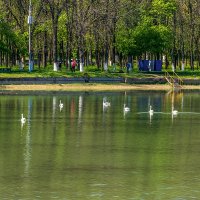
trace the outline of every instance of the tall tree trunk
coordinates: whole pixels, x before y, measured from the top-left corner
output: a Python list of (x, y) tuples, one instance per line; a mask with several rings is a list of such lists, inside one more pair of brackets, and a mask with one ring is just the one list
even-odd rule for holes
[[(108, 61), (109, 51), (108, 36), (108, 25), (106, 24), (104, 24), (105, 37), (104, 40), (104, 70), (107, 71), (108, 69)], [(109, 0), (106, 0), (106, 4), (105, 15), (105, 20), (108, 21), (109, 17), (109, 9), (108, 11), (109, 5)]]
[(57, 48), (58, 42), (58, 20), (60, 15), (62, 11), (64, 6), (64, 2), (61, 0), (52, 1), (46, 0), (42, 0), (47, 4), (44, 4), (49, 6), (49, 11), (51, 16), (53, 32), (53, 64), (53, 69), (54, 71), (58, 71), (59, 66), (58, 61), (58, 46)]
[(44, 43), (43, 50), (43, 67), (46, 68), (47, 66), (47, 58), (48, 54), (47, 45), (47, 32), (45, 29), (44, 36), (44, 41), (43, 45)]
[(66, 69), (69, 69), (71, 61), (70, 61), (73, 41), (72, 31), (74, 16), (75, 6), (74, 2), (73, 2), (70, 7), (70, 1), (68, 0), (66, 0), (65, 5), (65, 11), (67, 16), (66, 27), (66, 31), (67, 33), (66, 38), (67, 42), (66, 43), (66, 56), (65, 54), (66, 58), (65, 57), (66, 61), (65, 66), (66, 64)]
[(58, 61), (57, 63), (58, 59), (57, 61), (58, 57), (58, 50), (57, 46), (58, 44), (57, 42), (58, 38), (57, 40), (58, 26), (58, 17), (57, 19), (58, 15), (53, 23), (53, 55), (54, 69), (53, 67), (54, 71), (58, 71)]
[(191, 32), (190, 39), (190, 64), (191, 70), (194, 70), (194, 51), (193, 53), (194, 49), (194, 28), (193, 9), (191, 1), (189, 0), (189, 6), (188, 4), (189, 9), (190, 19), (190, 28)]
[(104, 55), (104, 70), (107, 71), (108, 69), (108, 62), (109, 51), (108, 47), (109, 49), (108, 45), (109, 47), (108, 42), (107, 35), (106, 37), (105, 45), (104, 50), (105, 48)]
[(184, 71), (185, 67), (185, 52), (184, 45), (185, 47), (184, 42), (184, 41), (182, 38), (181, 52), (182, 59), (181, 70)]
[(173, 19), (173, 32), (174, 34), (173, 47), (171, 55), (172, 61), (172, 71), (175, 71), (176, 69), (176, 36), (175, 38), (176, 32), (176, 12), (174, 12)]
[(38, 50), (37, 59), (37, 63), (39, 70), (41, 66), (41, 62), (42, 54), (41, 50)]
[(0, 51), (0, 66), (2, 66), (3, 60), (3, 53), (4, 52)]
[(115, 64), (116, 60), (115, 62), (116, 46), (115, 48), (116, 44), (115, 45), (116, 41), (116, 30), (117, 16), (117, 4), (116, 6), (117, 0), (114, 0), (114, 14), (112, 22), (113, 24), (112, 23), (113, 27), (112, 40), (112, 65), (115, 66), (116, 62)]

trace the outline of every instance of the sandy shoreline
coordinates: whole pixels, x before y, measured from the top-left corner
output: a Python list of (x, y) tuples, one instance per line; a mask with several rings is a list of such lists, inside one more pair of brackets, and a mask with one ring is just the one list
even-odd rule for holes
[[(155, 84), (151, 85), (135, 84), (127, 85), (129, 84), (94, 84), (88, 83), (90, 84), (60, 84), (30, 85), (1, 85), (0, 88), (1, 91), (10, 91), (14, 90), (21, 91), (115, 91), (134, 90), (153, 90), (151, 91), (158, 90), (166, 90), (164, 91), (172, 90), (172, 87), (169, 85), (163, 85)], [(179, 89), (188, 90), (200, 90), (200, 85), (186, 85), (181, 88), (177, 88)]]

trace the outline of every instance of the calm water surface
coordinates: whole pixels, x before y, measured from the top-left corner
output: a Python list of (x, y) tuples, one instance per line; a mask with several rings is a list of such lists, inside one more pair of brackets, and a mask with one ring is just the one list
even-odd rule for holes
[[(94, 200), (98, 199), (108, 200), (115, 199), (124, 200), (128, 199), (143, 200), (181, 200), (200, 199), (200, 97), (199, 92), (182, 93), (152, 92), (118, 92), (114, 93), (63, 93), (36, 95), (6, 95), (0, 96), (0, 199), (19, 199), (23, 200), (41, 199)], [(111, 107), (103, 107), (103, 98), (111, 103)], [(26, 124), (20, 124), (21, 112), (26, 118)], [(178, 116), (171, 115), (172, 107), (179, 111)], [(130, 108), (130, 112), (125, 113), (123, 109), (124, 103)], [(150, 104), (155, 112), (151, 117), (148, 112)], [(59, 104), (60, 99), (65, 106), (60, 111)]]

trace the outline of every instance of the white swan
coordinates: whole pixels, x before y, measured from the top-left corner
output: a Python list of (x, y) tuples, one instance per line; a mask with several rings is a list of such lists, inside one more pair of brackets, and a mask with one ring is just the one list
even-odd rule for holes
[(124, 104), (124, 111), (126, 112), (130, 111), (130, 108), (125, 105), (127, 104)]
[(26, 122), (26, 118), (23, 117), (23, 114), (21, 114), (21, 123), (25, 123)]
[(60, 109), (62, 109), (64, 105), (63, 104), (61, 101), (61, 99), (59, 105)]
[(153, 115), (154, 111), (152, 110), (152, 106), (150, 104), (149, 114), (152, 115)]
[(178, 113), (178, 111), (176, 110), (174, 110), (173, 106), (172, 108), (172, 115), (177, 115)]
[(103, 100), (103, 106), (106, 107), (110, 106), (110, 102), (109, 102), (105, 100)]

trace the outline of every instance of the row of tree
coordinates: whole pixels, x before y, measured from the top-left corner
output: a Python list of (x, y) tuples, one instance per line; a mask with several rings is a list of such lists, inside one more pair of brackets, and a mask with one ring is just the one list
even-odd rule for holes
[[(167, 68), (170, 59), (174, 68), (178, 66), (184, 70), (185, 64), (189, 64), (192, 70), (200, 65), (200, 51), (199, 47), (200, 27), (200, 0), (31, 0), (0, 0), (0, 61), (0, 65), (16, 65), (16, 63), (28, 59), (29, 37), (31, 38), (31, 51), (37, 61), (39, 67), (45, 67), (49, 64), (53, 64), (53, 69), (58, 71), (58, 63), (62, 62), (66, 68), (69, 68), (71, 58), (76, 57), (79, 61), (79, 66), (82, 71), (84, 65), (95, 65), (99, 68), (107, 69), (108, 65), (114, 65), (118, 64), (121, 66), (126, 62), (132, 63), (134, 58), (141, 59), (164, 59)], [(34, 21), (31, 27), (31, 32), (29, 35), (28, 29), (29, 24), (27, 22), (30, 4)]]

